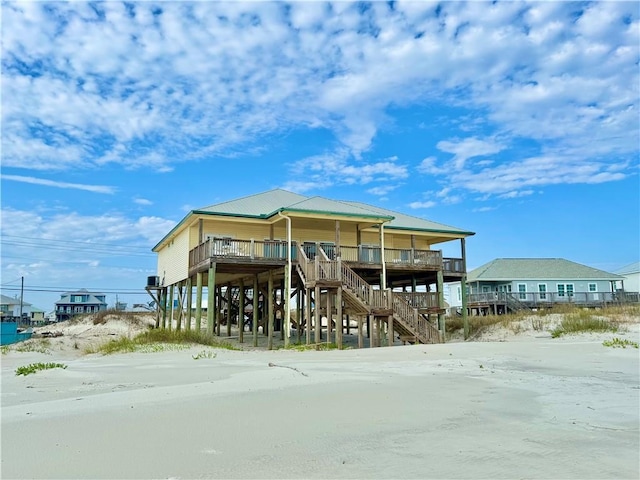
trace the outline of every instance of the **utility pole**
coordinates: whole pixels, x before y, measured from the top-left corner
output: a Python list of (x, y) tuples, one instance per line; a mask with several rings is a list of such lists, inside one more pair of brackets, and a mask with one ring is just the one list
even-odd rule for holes
[(22, 322), (23, 308), (23, 300), (24, 282), (24, 278), (22, 275), (21, 280), (21, 286), (20, 305), (20, 309), (18, 325)]

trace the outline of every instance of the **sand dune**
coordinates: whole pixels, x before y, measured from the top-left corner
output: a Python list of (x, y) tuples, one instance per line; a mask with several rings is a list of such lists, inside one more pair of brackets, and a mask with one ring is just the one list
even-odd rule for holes
[[(614, 349), (603, 346), (602, 339), (616, 337), (638, 342), (637, 322), (621, 333), (571, 336), (554, 339), (540, 333), (510, 337), (511, 341), (466, 342), (341, 351), (217, 350), (196, 360), (202, 346), (179, 351), (109, 355), (81, 355), (76, 348), (50, 348), (50, 354), (34, 352), (10, 352), (2, 356), (2, 478), (508, 478), (637, 479), (640, 475), (639, 409), (640, 405), (639, 357), (637, 348)], [(67, 369), (53, 369), (26, 376), (15, 376), (17, 366), (38, 362), (65, 362)]]

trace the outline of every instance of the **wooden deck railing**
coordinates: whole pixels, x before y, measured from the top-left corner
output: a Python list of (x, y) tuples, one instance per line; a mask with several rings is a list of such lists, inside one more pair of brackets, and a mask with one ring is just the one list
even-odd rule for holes
[[(279, 240), (243, 240), (224, 238), (208, 239), (189, 252), (189, 266), (191, 267), (211, 258), (248, 259), (268, 259), (287, 260), (287, 242)], [(305, 243), (298, 246), (294, 241), (292, 247), (292, 257), (294, 261), (303, 260), (299, 257), (303, 252), (307, 261), (313, 261), (317, 256), (326, 261), (332, 261), (338, 258), (347, 263), (361, 263), (373, 265), (381, 265), (381, 248), (373, 246), (340, 246), (339, 250), (334, 244), (320, 242), (315, 244)], [(392, 249), (385, 249), (385, 261), (388, 266), (410, 266), (437, 270), (441, 269), (446, 273), (464, 273), (462, 258), (442, 258), (442, 252), (438, 250)], [(326, 275), (337, 273), (327, 271)]]
[(394, 292), (394, 294), (403, 299), (410, 305), (414, 308), (421, 309), (435, 308), (439, 308), (439, 294), (436, 292)]
[[(212, 257), (259, 259), (270, 259), (287, 260), (287, 241), (272, 240), (261, 241), (251, 240), (221, 239), (208, 239), (196, 247), (189, 252), (189, 265), (193, 266)], [(292, 259), (297, 260), (297, 249), (294, 242), (292, 245)]]
[(481, 293), (469, 294), (467, 301), (469, 305), (474, 304), (492, 304), (497, 303), (506, 304), (512, 301), (516, 301), (521, 304), (532, 307), (561, 303), (581, 305), (585, 305), (615, 303), (623, 303), (626, 297), (617, 293), (607, 292), (574, 292), (570, 294), (567, 291), (561, 294), (556, 292), (487, 292)]

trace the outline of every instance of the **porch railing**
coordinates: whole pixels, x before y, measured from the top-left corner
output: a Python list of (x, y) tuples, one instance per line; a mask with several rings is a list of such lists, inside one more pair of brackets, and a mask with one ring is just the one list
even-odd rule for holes
[(624, 303), (627, 297), (618, 293), (608, 292), (574, 292), (570, 293), (566, 292), (562, 293), (554, 292), (486, 292), (484, 293), (468, 294), (468, 304), (484, 303), (485, 304), (502, 303), (506, 304), (510, 301), (515, 300), (522, 304), (532, 307), (561, 303), (583, 305), (614, 303)]
[(404, 299), (411, 307), (419, 309), (439, 308), (439, 294), (436, 292), (394, 292), (398, 297)]
[[(224, 238), (209, 238), (189, 252), (189, 265), (193, 266), (212, 258), (272, 259), (287, 260), (287, 242), (280, 240), (244, 240)], [(363, 245), (357, 246), (343, 246), (337, 247), (332, 243), (319, 242), (299, 244), (301, 251), (310, 262), (318, 257), (325, 261), (337, 260), (338, 256), (344, 263), (361, 263), (375, 265), (381, 265), (381, 247)], [(388, 265), (426, 267), (436, 270), (441, 269), (446, 273), (464, 273), (462, 258), (442, 258), (442, 251), (436, 250), (397, 249), (385, 249), (385, 261)], [(302, 261), (296, 242), (292, 242), (292, 259)]]
[[(266, 241), (225, 239), (208, 239), (193, 249), (189, 253), (189, 262), (190, 266), (196, 265), (203, 261), (213, 257), (259, 259), (270, 259), (287, 260), (287, 242), (276, 240), (264, 240)], [(297, 249), (294, 241), (292, 247), (292, 259), (297, 260)]]

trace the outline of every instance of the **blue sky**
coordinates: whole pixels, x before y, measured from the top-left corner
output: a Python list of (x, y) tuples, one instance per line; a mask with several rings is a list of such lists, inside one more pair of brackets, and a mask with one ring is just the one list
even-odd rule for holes
[[(14, 296), (24, 276), (25, 300), (48, 312), (64, 290), (86, 288), (105, 292), (110, 305), (118, 298), (130, 304), (151, 300), (144, 291), (147, 276), (155, 274), (156, 260), (150, 249), (191, 209), (276, 188), (337, 199), (356, 200), (478, 232), (466, 242), (469, 270), (498, 257), (560, 257), (612, 272), (640, 258), (639, 111), (639, 15), (637, 2), (436, 3), (422, 2), (332, 3), (212, 2), (2, 3), (2, 292)], [(459, 256), (459, 242), (443, 248), (445, 255)]]

